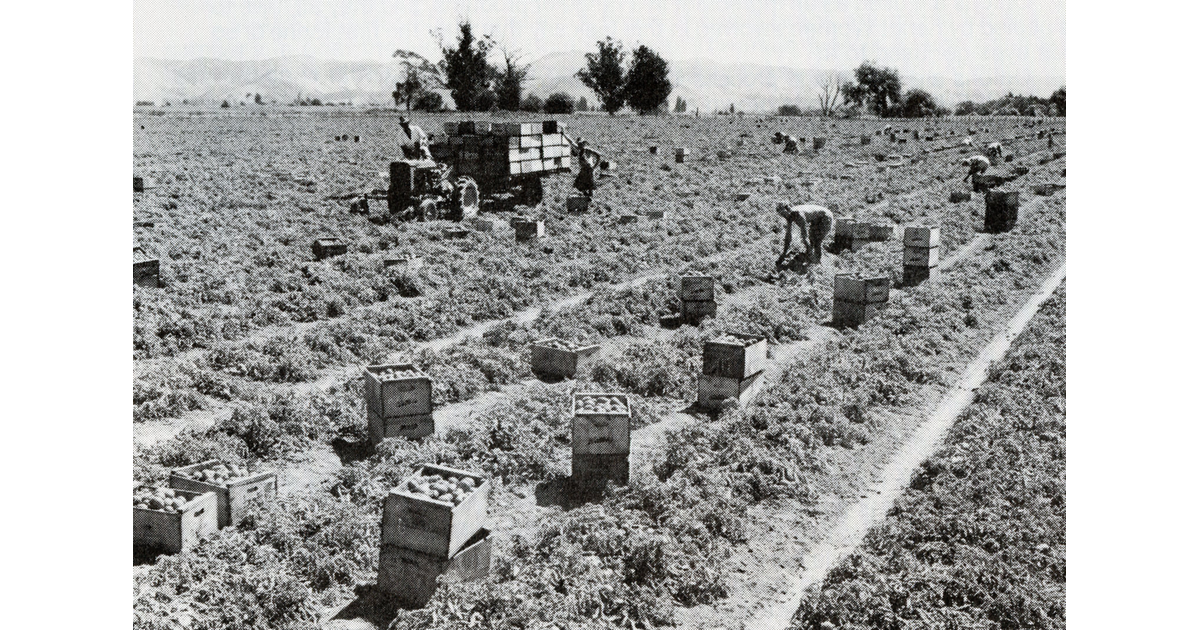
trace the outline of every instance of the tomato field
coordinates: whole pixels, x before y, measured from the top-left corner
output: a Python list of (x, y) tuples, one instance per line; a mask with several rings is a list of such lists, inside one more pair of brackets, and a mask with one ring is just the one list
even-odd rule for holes
[[(252, 504), (236, 522), (179, 554), (134, 553), (135, 628), (351, 628), (356, 618), (395, 628), (758, 627), (765, 610), (790, 598), (787, 577), (804, 573), (804, 554), (877, 480), (875, 476), (982, 348), (1066, 261), (1064, 119), (964, 118), (897, 121), (893, 143), (883, 121), (741, 116), (693, 117), (573, 115), (557, 119), (610, 159), (588, 211), (567, 212), (572, 175), (548, 177), (542, 204), (494, 214), (490, 229), (468, 225), (466, 238), (448, 238), (448, 221), (400, 223), (349, 209), (354, 193), (387, 185), (381, 175), (398, 152), (394, 112), (341, 109), (316, 114), (280, 108), (269, 114), (135, 110), (133, 169), (148, 182), (133, 202), (135, 258), (159, 259), (161, 286), (133, 288), (134, 487), (165, 487), (173, 469), (217, 459), (230, 469), (276, 470), (279, 496)], [(441, 582), (423, 606), (397, 606), (371, 595), (380, 569), (381, 525), (390, 490), (407, 482), (456, 509), (472, 492), (464, 478), (411, 479), (423, 463), (489, 478), (490, 569), (482, 580)], [(871, 533), (863, 550), (830, 573), (820, 592), (782, 620), (807, 628), (831, 618), (842, 627), (880, 627), (889, 588), (902, 583), (882, 542), (928, 523), (965, 518), (916, 487), (897, 509), (923, 515)], [(938, 277), (904, 287), (899, 237), (829, 253), (806, 273), (775, 270), (784, 227), (774, 208), (779, 202), (824, 204), (837, 216), (894, 228), (940, 226)], [(587, 410), (628, 413), (629, 483), (584, 496), (571, 487), (573, 393), (616, 393)], [(435, 432), (420, 439), (388, 438), (372, 445), (362, 384), (365, 366), (405, 363), (429, 377)], [(751, 334), (768, 340), (767, 365), (749, 402), (710, 412), (695, 408), (706, 343), (728, 333)], [(952, 204), (950, 194), (970, 191), (961, 161), (999, 140), (1012, 160), (993, 167), (1021, 197), (1020, 217), (1012, 231), (985, 233), (983, 193)], [(891, 293), (878, 316), (855, 329), (829, 327), (835, 275), (887, 276)], [(695, 325), (677, 325), (679, 277), (695, 273), (715, 278), (716, 314)], [(566, 349), (595, 346), (570, 379), (541, 377), (531, 370), (531, 345), (553, 337)], [(1030, 370), (1065, 370), (1057, 318), (1042, 316), (1033, 325), (1043, 342), (1018, 341), (1011, 356), (1027, 356)], [(982, 396), (967, 418), (985, 417), (998, 404), (1056, 440), (1066, 427), (1048, 408)], [(984, 609), (1032, 587), (995, 578), (997, 592), (960, 600)], [(545, 237), (518, 242), (507, 222), (519, 213), (545, 223)], [(1058, 628), (1066, 612), (1038, 596), (1041, 618), (1014, 612), (1020, 622)], [(343, 240), (348, 253), (316, 262), (310, 245), (324, 236)], [(906, 606), (968, 624), (992, 612), (932, 613), (926, 595)], [(1057, 566), (1062, 522), (1044, 520), (1050, 565)], [(770, 140), (777, 130), (808, 140), (796, 156)], [(434, 135), (458, 115), (417, 115), (414, 121)], [(933, 563), (924, 545), (900, 560)], [(691, 149), (684, 163), (673, 160), (675, 146)], [(928, 464), (952, 470), (943, 452)], [(962, 446), (964, 462), (981, 456)]]

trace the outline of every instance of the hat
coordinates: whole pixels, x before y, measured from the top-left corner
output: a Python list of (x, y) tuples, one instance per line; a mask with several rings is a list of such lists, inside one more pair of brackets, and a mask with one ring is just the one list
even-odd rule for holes
[(408, 124), (410, 119), (406, 116), (402, 114), (399, 119), (400, 124)]

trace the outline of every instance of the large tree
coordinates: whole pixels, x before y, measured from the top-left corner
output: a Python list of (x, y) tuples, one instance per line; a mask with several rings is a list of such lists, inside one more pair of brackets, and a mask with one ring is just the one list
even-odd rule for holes
[(1058, 115), (1062, 116), (1066, 116), (1066, 93), (1065, 86), (1062, 86), (1051, 95), (1048, 100), (1058, 109)]
[(668, 63), (659, 55), (645, 45), (640, 45), (633, 53), (631, 65), (627, 73), (625, 83), (625, 94), (627, 103), (641, 114), (657, 111), (667, 103), (672, 87), (668, 77), (669, 71)]
[(544, 103), (544, 111), (548, 114), (572, 114), (575, 108), (575, 103), (570, 96), (564, 92), (556, 92), (547, 97)]
[(491, 80), (495, 72), (488, 62), (488, 57), (494, 45), (492, 38), (486, 35), (477, 38), (474, 34), (470, 22), (465, 20), (459, 24), (459, 32), (456, 46), (447, 47), (440, 33), (434, 34), (444, 57), (443, 64), (446, 85), (458, 110), (463, 111), (480, 111), (488, 109), (496, 100), (491, 93)]
[(598, 52), (586, 54), (586, 68), (580, 69), (575, 75), (582, 83), (593, 91), (599, 100), (602, 108), (610, 114), (617, 112), (625, 103), (625, 86), (624, 68), (625, 54), (622, 43), (607, 36), (604, 41), (597, 41)]
[(399, 49), (394, 52), (393, 57), (398, 60), (400, 67), (401, 81), (396, 83), (396, 89), (392, 94), (396, 107), (404, 104), (409, 111), (414, 107), (417, 100), (432, 89), (446, 87), (444, 77), (444, 66), (435, 65), (420, 54), (410, 51)]
[(854, 71), (856, 82), (846, 82), (841, 89), (846, 103), (861, 106), (865, 104), (877, 115), (884, 117), (897, 113), (901, 99), (902, 85), (897, 69), (878, 67), (872, 62), (864, 62)]
[(499, 109), (510, 111), (517, 111), (521, 107), (523, 85), (531, 69), (531, 65), (520, 63), (521, 59), (519, 52), (503, 49), (503, 66), (498, 68), (496, 73), (497, 77), (495, 82), (496, 104)]
[(924, 90), (918, 89), (910, 89), (904, 95), (902, 103), (902, 115), (907, 118), (919, 118), (938, 115), (940, 108), (933, 97), (929, 93)]

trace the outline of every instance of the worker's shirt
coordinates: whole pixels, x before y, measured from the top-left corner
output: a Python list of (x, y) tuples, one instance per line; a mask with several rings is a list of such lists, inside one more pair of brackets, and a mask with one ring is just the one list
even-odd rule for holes
[(985, 156), (975, 156), (967, 160), (971, 171), (983, 171), (990, 167), (990, 162)]
[(405, 159), (430, 159), (428, 147), (428, 135), (417, 125), (413, 124), (409, 124), (407, 134), (402, 126), (399, 132), (398, 137)]
[(794, 207), (793, 210), (800, 214), (809, 225), (823, 218), (827, 220), (832, 224), (833, 218), (832, 212), (825, 207), (813, 204), (807, 204)]

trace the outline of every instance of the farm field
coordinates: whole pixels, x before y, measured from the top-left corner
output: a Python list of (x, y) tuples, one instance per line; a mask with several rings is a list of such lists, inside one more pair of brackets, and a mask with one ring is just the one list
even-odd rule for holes
[(869, 533), (862, 548), (836, 567), (821, 585), (819, 596), (806, 601), (791, 627), (817, 629), (826, 619), (841, 628), (900, 628), (910, 623), (933, 627), (980, 627), (1065, 628), (1066, 514), (1065, 471), (1066, 406), (1065, 323), (1065, 284), (1014, 344), (1003, 362), (994, 366), (988, 382), (977, 393), (976, 400), (953, 427), (942, 450), (924, 462), (884, 523)]
[[(347, 210), (346, 192), (382, 186), (395, 126), (391, 115), (334, 111), (317, 115), (134, 114), (134, 170), (153, 183), (134, 203), (135, 247), (162, 261), (164, 289), (134, 288), (134, 482), (162, 485), (171, 468), (212, 459), (280, 471), (280, 497), (191, 551), (135, 565), (135, 627), (225, 627), (316, 627), (355, 598), (354, 584), (376, 578), (383, 497), (422, 461), (482, 472), (491, 477), (492, 572), (485, 582), (444, 585), (428, 606), (400, 614), (399, 627), (549, 627), (557, 625), (726, 627), (751, 619), (773, 594), (767, 564), (791, 565), (865, 487), (975, 355), (1065, 261), (1065, 188), (1035, 196), (1033, 185), (1064, 181), (1065, 164), (1036, 132), (1064, 124), (1007, 118), (899, 122), (927, 138), (894, 145), (875, 132), (884, 122), (740, 117), (696, 118), (559, 117), (568, 128), (608, 153), (615, 166), (584, 215), (564, 212), (571, 176), (547, 179), (546, 200), (523, 213), (546, 222), (548, 238), (517, 243), (507, 225), (453, 240), (442, 237), (448, 222), (380, 224)], [(773, 206), (782, 200), (828, 204), (838, 215), (895, 226), (928, 224), (942, 227), (942, 275), (934, 282), (896, 290), (880, 317), (854, 331), (827, 329), (834, 274), (853, 271), (901, 279), (899, 238), (832, 255), (806, 275), (772, 273), (782, 228)], [(570, 403), (573, 390), (629, 393), (633, 414), (631, 484), (584, 503), (562, 491), (570, 463)], [(403, 358), (431, 376), (437, 433), (418, 442), (392, 438), (370, 451), (361, 367)], [(753, 403), (711, 415), (693, 411), (703, 340), (731, 330), (766, 336), (772, 364)], [(957, 142), (973, 128), (976, 146), (1002, 138), (1014, 160), (995, 169), (1030, 168), (1009, 186), (1022, 194), (1022, 219), (1011, 233), (982, 234), (983, 200), (949, 203), (950, 190), (966, 190)], [(530, 344), (548, 336), (602, 347), (574, 379), (545, 383), (530, 372)], [(698, 327), (663, 328), (659, 317), (678, 311), (677, 278), (692, 272), (715, 276), (718, 312)], [(830, 142), (817, 154), (783, 155), (769, 137), (777, 130)], [(311, 241), (330, 233), (351, 244), (348, 255), (313, 263)], [(421, 256), (423, 266), (384, 267), (384, 257)], [(671, 146), (691, 147), (691, 161), (678, 165), (669, 158)], [(895, 167), (884, 167), (875, 154), (911, 154)], [(432, 134), (449, 117), (416, 118)], [(644, 216), (651, 208), (667, 210), (662, 220)], [(333, 142), (347, 132), (365, 142)]]

